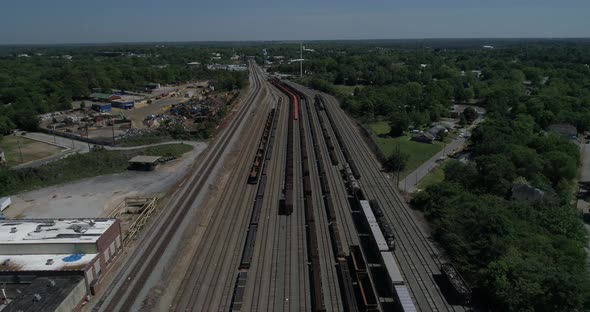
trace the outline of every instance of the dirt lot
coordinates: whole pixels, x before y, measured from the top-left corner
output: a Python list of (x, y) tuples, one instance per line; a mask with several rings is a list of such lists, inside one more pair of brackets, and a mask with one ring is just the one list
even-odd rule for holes
[[(64, 150), (63, 148), (21, 137), (22, 136), (5, 136), (0, 142), (0, 148), (4, 149), (9, 166), (12, 166), (48, 157), (59, 153)], [(19, 151), (19, 142), (20, 144), (20, 151), (22, 151), (22, 162), (21, 159), (21, 155)]]
[(9, 218), (58, 218), (105, 217), (127, 196), (155, 196), (163, 194), (173, 186), (185, 175), (187, 170), (206, 146), (206, 143), (194, 142), (184, 142), (194, 146), (193, 150), (181, 158), (160, 166), (155, 171), (149, 172), (129, 171), (119, 174), (101, 176), (82, 180), (75, 182), (34, 191), (20, 194), (12, 197), (13, 204), (3, 212)]

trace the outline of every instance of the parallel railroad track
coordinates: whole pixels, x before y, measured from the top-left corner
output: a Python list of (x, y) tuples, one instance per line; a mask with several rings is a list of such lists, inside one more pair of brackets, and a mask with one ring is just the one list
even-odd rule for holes
[(260, 87), (259, 82), (254, 78), (251, 92), (246, 98), (226, 130), (221, 135), (211, 146), (200, 165), (196, 166), (193, 174), (185, 178), (179, 190), (174, 194), (169, 206), (162, 213), (158, 222), (153, 224), (142, 238), (142, 242), (134, 252), (128, 265), (119, 272), (111, 286), (93, 308), (93, 311), (131, 311), (136, 303), (138, 296), (144, 285), (152, 273), (154, 268), (167, 248), (177, 229), (191, 209), (193, 201), (204, 187), (210, 174), (218, 164), (217, 160), (221, 158), (222, 154), (236, 132), (240, 127), (244, 115), (249, 111), (252, 104), (258, 95)]
[[(199, 246), (196, 248), (186, 275), (176, 296), (172, 310), (181, 311), (193, 311), (216, 310), (229, 307), (234, 279), (233, 269), (237, 268), (243, 244), (243, 234), (249, 219), (251, 206), (247, 204), (252, 202), (255, 195), (255, 187), (245, 183), (253, 156), (256, 151), (251, 148), (253, 146), (257, 147), (257, 141), (263, 129), (259, 127), (249, 127), (248, 132), (243, 134), (245, 146), (239, 151), (238, 162), (230, 173), (230, 180), (222, 191), (226, 195), (222, 197), (211, 218), (207, 223)], [(259, 72), (254, 79), (258, 91), (253, 99), (259, 99), (257, 108), (258, 112), (254, 114), (252, 124), (262, 124), (268, 110), (265, 99), (260, 93), (265, 89)]]
[[(332, 97), (325, 95), (327, 109), (332, 113), (340, 127), (340, 131), (344, 131), (343, 135), (347, 140), (347, 146), (356, 162), (362, 174), (360, 181), (367, 195), (379, 202), (381, 207), (392, 207), (392, 209), (383, 209), (388, 220), (392, 225), (396, 236), (397, 247), (395, 253), (401, 265), (415, 300), (422, 311), (465, 311), (463, 306), (451, 306), (446, 301), (433, 276), (440, 273), (438, 269), (440, 262), (437, 252), (414, 219), (412, 213), (396, 192), (393, 184), (384, 173), (380, 172), (380, 167), (358, 132), (354, 129), (354, 125), (339, 107), (338, 102)], [(309, 95), (313, 95), (315, 92), (304, 87), (292, 84)]]

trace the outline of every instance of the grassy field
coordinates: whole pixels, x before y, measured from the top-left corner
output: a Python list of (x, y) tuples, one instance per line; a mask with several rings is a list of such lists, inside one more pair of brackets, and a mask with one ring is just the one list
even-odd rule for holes
[(127, 151), (109, 151), (105, 150), (83, 154), (76, 154), (66, 158), (35, 168), (17, 169), (19, 170), (0, 169), (0, 196), (11, 195), (17, 194), (23, 192), (69, 182), (85, 178), (108, 174), (118, 173), (126, 171), (128, 165), (127, 161), (131, 158), (138, 155), (157, 156), (171, 156), (178, 157), (194, 148), (187, 144), (170, 144), (159, 146)]
[(444, 164), (439, 166), (438, 166), (433, 170), (428, 173), (418, 184), (417, 188), (421, 190), (423, 190), (427, 187), (434, 184), (441, 182), (444, 180)]
[[(0, 146), (5, 152), (8, 164), (8, 166), (12, 166), (48, 157), (56, 154), (63, 150), (62, 148), (52, 145), (14, 135), (4, 136), (0, 142)], [(22, 162), (21, 159), (21, 150), (22, 152)], [(20, 151), (19, 150), (19, 142), (20, 144)]]
[(405, 135), (400, 137), (394, 138), (384, 136), (389, 132), (390, 128), (387, 122), (378, 122), (368, 124), (367, 125), (373, 132), (375, 141), (386, 156), (390, 155), (398, 146), (401, 151), (409, 155), (409, 159), (405, 170), (401, 172), (400, 176), (406, 176), (441, 150), (443, 149), (444, 143), (437, 141), (433, 144), (422, 143), (411, 141), (409, 135)]

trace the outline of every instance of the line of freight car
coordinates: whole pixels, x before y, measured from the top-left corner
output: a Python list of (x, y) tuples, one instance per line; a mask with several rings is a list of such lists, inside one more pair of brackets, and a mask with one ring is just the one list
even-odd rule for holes
[[(336, 216), (330, 195), (328, 179), (324, 170), (323, 171), (323, 163), (322, 154), (318, 142), (316, 128), (310, 117), (310, 128), (312, 135), (313, 144), (318, 166), (322, 168), (319, 173), (319, 179), (321, 188), (328, 220), (329, 231), (331, 238), (333, 250), (336, 258), (342, 258), (345, 256), (338, 228), (338, 224), (336, 221)], [(312, 112), (308, 101), (305, 101), (306, 108), (308, 112)]]
[[(379, 303), (369, 277), (369, 272), (361, 251), (358, 246), (350, 246), (350, 262), (354, 270), (354, 279), (356, 280), (358, 304), (365, 311), (379, 311)], [(316, 97), (319, 103), (324, 104), (324, 109), (329, 122), (334, 132), (337, 141), (345, 158), (346, 163), (344, 164), (343, 175), (344, 180), (348, 185), (349, 190), (356, 205), (360, 207), (359, 199), (365, 199), (357, 179), (361, 177), (354, 163), (338, 129), (329, 111), (325, 107), (321, 94)]]
[(441, 266), (441, 272), (446, 281), (445, 282), (447, 287), (450, 291), (451, 300), (455, 301), (460, 304), (465, 305), (469, 304), (471, 300), (472, 293), (468, 285), (459, 273), (453, 264), (449, 263), (442, 263)]
[(353, 279), (351, 275), (349, 264), (345, 259), (339, 259), (337, 266), (339, 280), (340, 290), (342, 294), (344, 311), (347, 312), (355, 312), (359, 311), (359, 309), (356, 300), (355, 292), (354, 283)]
[[(298, 122), (299, 128), (299, 135), (301, 159), (301, 167), (303, 179), (304, 199), (304, 208), (307, 236), (307, 247), (309, 260), (311, 263), (309, 273), (311, 289), (311, 297), (312, 311), (320, 312), (325, 310), (324, 300), (322, 291), (321, 270), (318, 250), (319, 250), (313, 210), (311, 183), (309, 176), (309, 159), (305, 137), (305, 130), (302, 122)], [(273, 84), (286, 94), (291, 97), (293, 103), (298, 103), (296, 94), (292, 92), (281, 83), (273, 80)], [(299, 113), (297, 106), (293, 105), (294, 109), (294, 114), (296, 121)]]
[(232, 303), (230, 309), (230, 311), (240, 311), (242, 307), (247, 280), (248, 272), (239, 272), (237, 277), (235, 290), (232, 297)]
[[(329, 234), (331, 239), (331, 244), (333, 249), (334, 255), (337, 260), (337, 270), (341, 296), (345, 311), (359, 311), (356, 299), (353, 282), (350, 272), (343, 246), (339, 232), (339, 225), (336, 219), (336, 215), (330, 192), (329, 183), (323, 165), (322, 155), (317, 138), (317, 134), (315, 126), (310, 117), (310, 126), (317, 162), (319, 174), (319, 179), (328, 221)], [(328, 138), (325, 127), (321, 124), (322, 120), (320, 119), (323, 137)], [(330, 152), (335, 158), (334, 147), (328, 147)], [(311, 112), (308, 101), (305, 101), (307, 112)], [(318, 111), (318, 117), (322, 118)]]
[(262, 175), (259, 181), (248, 228), (239, 267), (238, 277), (234, 286), (234, 290), (230, 307), (230, 311), (240, 311), (243, 303), (243, 297), (247, 280), (248, 272), (252, 261), (256, 239), (259, 219), (260, 218), (266, 184), (267, 179), (266, 170), (266, 163), (270, 159), (269, 154), (272, 153), (272, 149), (276, 135), (277, 123), (277, 119), (279, 108), (273, 108), (269, 114), (270, 122), (268, 126), (268, 118), (265, 127), (269, 127), (270, 131), (268, 143), (268, 147), (265, 152), (261, 166)]
[[(293, 138), (293, 121), (288, 118), (287, 143), (286, 149), (285, 170), (285, 175), (283, 183), (283, 187), (281, 197), (279, 201), (279, 215), (290, 215), (293, 211), (293, 181), (294, 167)], [(289, 109), (289, 116), (292, 116), (294, 109), (292, 103), (289, 103), (292, 105), (288, 105)], [(292, 98), (289, 100), (292, 101)]]
[(259, 178), (262, 164), (264, 160), (267, 148), (269, 141), (269, 137), (272, 129), (273, 120), (275, 112), (275, 109), (271, 109), (265, 123), (264, 130), (261, 138), (259, 142), (258, 148), (255, 156), (251, 170), (248, 177), (248, 184), (256, 184)]
[(417, 310), (407, 290), (392, 252), (394, 250), (389, 248), (393, 243), (388, 243), (385, 238), (374, 214), (369, 201), (365, 200), (359, 200), (359, 202), (375, 243), (380, 253), (381, 262), (384, 267), (389, 278), (388, 284), (391, 285), (391, 289), (393, 297), (400, 311), (407, 312), (413, 312)]
[(277, 79), (274, 79), (270, 82), (291, 98), (293, 106), (293, 113), (292, 115), (295, 121), (299, 119), (299, 104), (298, 91), (296, 91), (288, 87), (288, 86), (281, 82)]
[(401, 273), (392, 252), (381, 252), (382, 262), (383, 260), (382, 266), (385, 272), (384, 273), (390, 290), (394, 295), (395, 305), (399, 311), (406, 312), (415, 312), (416, 308), (410, 295)]
[[(348, 149), (345, 144), (341, 134), (329, 110), (325, 109), (326, 116), (327, 116), (330, 124), (335, 134), (338, 143), (346, 161), (351, 169), (353, 174), (356, 179), (360, 179), (361, 175)], [(318, 97), (323, 104), (324, 101), (322, 95), (318, 95)]]
[(365, 261), (360, 247), (356, 245), (352, 245), (350, 248), (350, 254), (348, 258), (348, 262), (350, 270), (350, 275), (356, 286), (356, 294), (357, 302), (363, 311), (378, 311), (378, 300), (370, 280), (368, 267)]
[[(306, 222), (308, 230), (308, 252), (311, 263), (311, 267), (310, 276), (312, 288), (312, 311), (325, 311), (325, 305), (322, 291), (321, 268), (319, 258), (319, 246), (313, 208), (311, 182), (309, 168), (309, 155), (305, 138), (305, 130), (303, 122), (299, 122), (300, 141), (303, 176), (303, 186), (305, 193), (305, 208)], [(305, 172), (304, 168), (308, 168)]]
[(395, 249), (395, 237), (392, 230), (391, 226), (385, 217), (377, 201), (375, 200), (370, 200), (369, 203), (376, 218), (378, 223), (390, 249), (393, 250)]
[[(257, 230), (257, 227), (261, 213), (262, 206), (267, 182), (266, 167), (266, 162), (264, 161), (261, 165), (262, 176), (260, 177), (255, 198), (253, 204), (247, 235), (239, 267), (240, 270), (249, 269), (252, 259)], [(268, 134), (272, 137), (276, 131), (276, 127), (273, 126), (276, 122), (276, 118), (275, 109), (272, 109), (269, 115), (270, 119), (270, 124), (265, 125), (265, 128), (268, 127), (272, 133)], [(268, 153), (269, 149), (265, 151)], [(271, 143), (270, 139), (268, 143)], [(266, 157), (262, 158), (266, 160)]]
[(326, 145), (328, 149), (329, 155), (331, 162), (334, 166), (338, 165), (339, 163), (338, 159), (336, 155), (335, 147), (325, 125), (325, 121), (320, 113), (320, 110), (324, 110), (324, 106), (323, 102), (319, 102), (318, 95), (316, 95), (315, 100), (315, 105), (314, 105), (320, 125), (322, 133), (324, 137)]

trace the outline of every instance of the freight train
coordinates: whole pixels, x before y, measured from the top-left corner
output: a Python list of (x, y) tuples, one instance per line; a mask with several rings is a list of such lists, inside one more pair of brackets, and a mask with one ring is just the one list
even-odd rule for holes
[[(407, 287), (394, 256), (395, 240), (393, 232), (376, 201), (370, 201), (366, 199), (359, 182), (361, 175), (345, 144), (333, 118), (321, 95), (316, 95), (317, 109), (325, 111), (345, 159), (342, 172), (354, 205), (360, 207), (365, 225), (369, 230), (375, 247), (378, 251), (381, 264), (385, 274), (389, 291), (393, 296), (397, 310), (404, 312), (413, 312), (418, 310), (412, 300)], [(350, 246), (352, 268), (356, 274), (360, 293), (361, 303), (368, 312), (377, 309), (377, 302), (369, 279), (367, 267), (364, 262), (361, 249), (357, 246)]]

